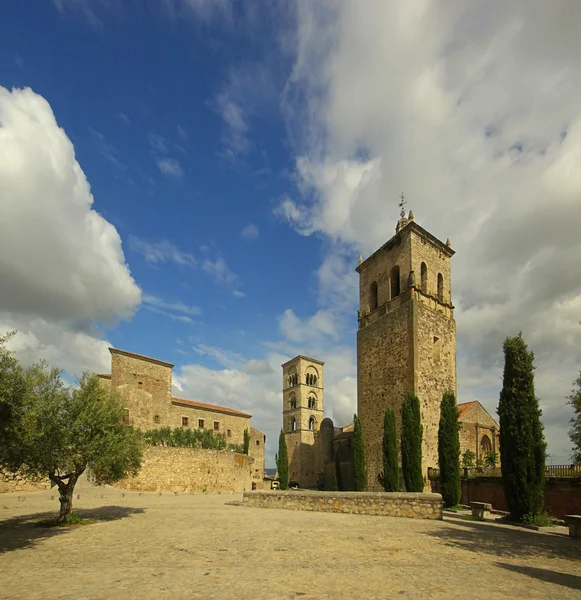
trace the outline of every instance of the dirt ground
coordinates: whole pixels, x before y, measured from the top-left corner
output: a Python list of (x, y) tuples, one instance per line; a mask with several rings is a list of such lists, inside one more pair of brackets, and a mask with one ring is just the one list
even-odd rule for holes
[(92, 525), (51, 529), (37, 527), (33, 524), (59, 508), (55, 491), (0, 495), (0, 599), (111, 599), (169, 599), (382, 598), (487, 598), (565, 599), (581, 597), (581, 541), (558, 533), (544, 533), (491, 523), (482, 523), (447, 517), (442, 522), (369, 516), (248, 508), (225, 503), (241, 499), (241, 495), (184, 495), (126, 492), (111, 488), (79, 488), (80, 499), (75, 499), (75, 511), (102, 520)]

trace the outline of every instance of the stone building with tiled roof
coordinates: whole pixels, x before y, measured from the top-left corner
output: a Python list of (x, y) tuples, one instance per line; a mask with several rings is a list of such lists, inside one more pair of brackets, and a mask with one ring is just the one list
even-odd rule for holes
[(254, 460), (252, 468), (252, 480), (261, 483), (264, 475), (264, 464), (266, 435), (251, 426), (251, 415), (236, 409), (172, 396), (172, 374), (173, 364), (149, 357), (109, 347), (111, 355), (111, 374), (99, 374), (101, 383), (105, 388), (118, 391), (125, 401), (126, 421), (136, 427), (144, 431), (160, 427), (202, 429), (224, 434), (228, 444), (242, 445), (244, 440), (244, 429), (248, 430), (251, 436), (249, 454)]

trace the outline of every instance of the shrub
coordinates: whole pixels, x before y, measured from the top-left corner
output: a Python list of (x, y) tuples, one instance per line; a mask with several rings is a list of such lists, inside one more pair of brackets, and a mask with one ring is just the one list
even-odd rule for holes
[(276, 459), (277, 469), (279, 478), (280, 490), (287, 490), (289, 481), (288, 453), (284, 431), (281, 429), (279, 437), (279, 447)]
[(466, 450), (462, 456), (462, 466), (465, 468), (473, 468), (474, 466), (475, 454), (474, 452), (470, 450)]
[(500, 419), (500, 453), (502, 458), (501, 469), (506, 501), (512, 520), (522, 522), (524, 518), (534, 519), (543, 513), (545, 473), (545, 453), (546, 447), (541, 420), (541, 414), (534, 388), (534, 355), (528, 349), (521, 333), (517, 336), (506, 338), (503, 348), (505, 357), (503, 384), (499, 399), (498, 412)]
[(355, 485), (355, 491), (365, 491), (366, 487), (365, 457), (363, 436), (361, 423), (357, 415), (354, 415), (353, 453), (353, 461)]
[(455, 397), (453, 393), (447, 392), (443, 396), (440, 408), (440, 417), (438, 433), (438, 457), (440, 473), (441, 491), (444, 502), (447, 507), (457, 506), (461, 495), (460, 470), (460, 449), (458, 415)]
[(335, 457), (335, 475), (337, 487), (336, 489), (339, 491), (343, 491), (342, 475), (341, 470), (341, 465), (339, 457), (339, 456), (338, 452)]
[(383, 478), (382, 483), (386, 492), (395, 492), (399, 491), (399, 466), (397, 436), (395, 414), (392, 409), (387, 409), (384, 418), (383, 455)]
[(402, 429), (401, 438), (402, 468), (406, 491), (411, 492), (419, 492), (423, 491), (424, 483), (422, 472), (422, 452), (421, 448), (423, 433), (423, 427), (421, 423), (420, 408), (419, 399), (413, 393), (407, 393), (402, 407)]

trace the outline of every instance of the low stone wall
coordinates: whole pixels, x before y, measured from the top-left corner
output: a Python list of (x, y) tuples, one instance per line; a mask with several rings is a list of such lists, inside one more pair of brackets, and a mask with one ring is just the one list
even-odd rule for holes
[(127, 490), (144, 491), (204, 492), (241, 492), (251, 489), (251, 467), (252, 459), (248, 456), (229, 451), (222, 451), (188, 448), (173, 448), (158, 446), (146, 448), (141, 470), (137, 476), (120, 481), (116, 486)]
[(257, 491), (245, 492), (243, 496), (243, 505), (250, 507), (329, 512), (415, 518), (440, 520), (443, 518), (442, 505), (442, 495), (434, 493), (384, 493), (368, 492), (326, 492), (289, 490), (291, 491)]
[(21, 473), (16, 473), (0, 469), (0, 493), (17, 492), (22, 492), (26, 491), (30, 492), (46, 490), (50, 488), (51, 484), (49, 478), (32, 479), (28, 478)]

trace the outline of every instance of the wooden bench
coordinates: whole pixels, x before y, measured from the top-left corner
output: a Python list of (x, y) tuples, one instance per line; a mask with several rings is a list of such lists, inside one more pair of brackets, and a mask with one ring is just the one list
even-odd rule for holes
[(491, 504), (482, 502), (471, 502), (470, 505), (472, 512), (472, 517), (477, 518), (483, 520), (490, 517), (490, 511), (492, 508)]
[(566, 524), (569, 526), (569, 536), (574, 537), (581, 538), (581, 515), (565, 515), (564, 519)]

